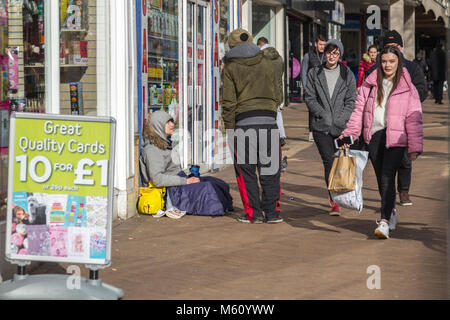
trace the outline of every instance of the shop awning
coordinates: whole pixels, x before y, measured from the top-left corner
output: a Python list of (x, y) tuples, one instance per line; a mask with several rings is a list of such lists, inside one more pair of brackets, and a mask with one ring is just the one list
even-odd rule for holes
[(288, 8), (292, 8), (298, 10), (334, 10), (335, 8), (335, 0), (286, 0), (286, 4)]

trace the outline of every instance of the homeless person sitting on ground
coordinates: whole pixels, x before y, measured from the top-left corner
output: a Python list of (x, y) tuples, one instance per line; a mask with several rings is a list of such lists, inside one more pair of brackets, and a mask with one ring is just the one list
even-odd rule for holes
[(180, 164), (173, 161), (175, 159), (179, 159), (175, 156), (170, 137), (174, 131), (174, 121), (168, 113), (161, 110), (152, 113), (150, 119), (145, 126), (144, 131), (144, 142), (140, 159), (140, 169), (141, 179), (144, 186), (148, 186), (150, 180), (155, 187), (167, 187), (166, 209), (165, 213), (161, 211), (153, 217), (160, 217), (164, 215), (173, 218), (180, 218), (185, 214), (218, 216), (233, 210), (232, 202), (232, 198), (229, 192), (229, 185), (220, 179), (213, 177), (189, 177), (182, 170)]

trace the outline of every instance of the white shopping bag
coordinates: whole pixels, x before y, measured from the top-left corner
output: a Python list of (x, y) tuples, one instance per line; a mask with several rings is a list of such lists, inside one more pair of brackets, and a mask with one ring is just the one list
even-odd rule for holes
[[(333, 201), (338, 205), (345, 208), (354, 209), (361, 213), (363, 206), (362, 188), (363, 184), (363, 173), (367, 163), (369, 154), (367, 151), (353, 150), (349, 149), (348, 153), (350, 157), (356, 157), (356, 189), (351, 191), (342, 193), (330, 192)], [(339, 151), (336, 154), (337, 157), (339, 155)]]

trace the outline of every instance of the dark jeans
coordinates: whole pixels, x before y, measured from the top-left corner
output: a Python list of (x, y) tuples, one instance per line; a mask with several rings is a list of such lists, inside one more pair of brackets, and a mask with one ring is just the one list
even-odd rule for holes
[(374, 134), (368, 146), (369, 153), (369, 157), (374, 168), (377, 179), (379, 192), (381, 197), (381, 219), (390, 220), (392, 210), (395, 206), (396, 195), (395, 182), (395, 177), (397, 172), (401, 165), (406, 147), (402, 147), (386, 148), (386, 130), (381, 130)]
[[(255, 217), (263, 219), (262, 212), (263, 210), (268, 220), (278, 218), (281, 212), (279, 202), (281, 195), (281, 184), (280, 180), (281, 172), (281, 150), (278, 129), (276, 124), (274, 125), (264, 125), (242, 126), (235, 129), (241, 129), (246, 133), (252, 130), (256, 129), (256, 140), (245, 138), (245, 146), (239, 146), (238, 138), (234, 137), (234, 167), (238, 185), (245, 212), (252, 222)], [(259, 135), (259, 129), (265, 129), (266, 134)], [(272, 133), (276, 129), (276, 139), (271, 139)], [(262, 200), (260, 197), (260, 189), (258, 183), (258, 179), (262, 189)], [(272, 153), (272, 143), (276, 144), (273, 148), (277, 154)]]
[(332, 135), (316, 131), (313, 131), (313, 136), (315, 143), (317, 147), (323, 163), (324, 169), (324, 176), (327, 188), (328, 186), (328, 181), (331, 170), (333, 163), (334, 158), (334, 154), (337, 150), (334, 145), (334, 139), (337, 137), (330, 136)]
[(402, 192), (408, 193), (410, 188), (411, 181), (412, 167), (412, 163), (410, 159), (410, 157), (408, 153), (408, 148), (405, 148), (404, 154), (402, 159), (400, 169), (399, 167), (397, 178), (397, 182), (398, 186), (397, 189), (399, 193)]
[(442, 80), (434, 80), (433, 83), (433, 95), (436, 102), (442, 102), (443, 96), (443, 89), (444, 81)]
[[(398, 169), (397, 180), (397, 189), (399, 193), (402, 192), (408, 193), (410, 188), (411, 183), (412, 167), (412, 163), (409, 156), (407, 147), (405, 150), (402, 160), (400, 168)], [(361, 135), (350, 148), (356, 150), (368, 151), (368, 147), (364, 140), (363, 136)]]

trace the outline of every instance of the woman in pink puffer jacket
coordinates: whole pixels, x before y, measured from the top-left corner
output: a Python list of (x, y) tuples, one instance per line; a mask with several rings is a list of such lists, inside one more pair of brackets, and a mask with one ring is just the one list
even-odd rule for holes
[(406, 147), (413, 162), (423, 150), (422, 108), (418, 93), (412, 82), (407, 69), (403, 67), (400, 51), (391, 45), (381, 51), (380, 55), (381, 59), (377, 69), (368, 76), (361, 87), (355, 103), (354, 110), (340, 138), (351, 135), (355, 141), (362, 132), (369, 151), (369, 155), (377, 177), (378, 187), (381, 197), (381, 221), (374, 233), (379, 237), (385, 239), (389, 238), (389, 230), (394, 230), (398, 220), (395, 208), (395, 199), (396, 195), (395, 180), (396, 173), (401, 163), (404, 151)]

